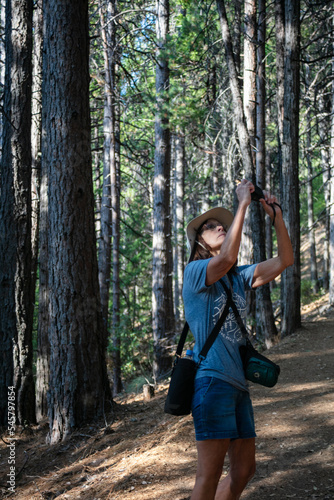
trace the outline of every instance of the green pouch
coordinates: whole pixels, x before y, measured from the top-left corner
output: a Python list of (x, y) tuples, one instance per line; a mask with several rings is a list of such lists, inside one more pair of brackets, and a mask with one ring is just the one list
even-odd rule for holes
[(280, 367), (272, 361), (261, 354), (254, 348), (248, 339), (246, 345), (242, 345), (239, 349), (243, 364), (246, 379), (254, 383), (260, 384), (267, 387), (273, 387), (277, 383), (280, 372)]
[(272, 387), (277, 383), (280, 370), (279, 366), (258, 352), (253, 346), (248, 338), (248, 334), (236, 305), (235, 304), (232, 297), (232, 285), (230, 281), (231, 291), (228, 287), (221, 279), (220, 281), (227, 296), (231, 302), (231, 306), (240, 329), (246, 339), (246, 344), (239, 347), (239, 350), (243, 365), (245, 376), (247, 380), (260, 384), (267, 387)]

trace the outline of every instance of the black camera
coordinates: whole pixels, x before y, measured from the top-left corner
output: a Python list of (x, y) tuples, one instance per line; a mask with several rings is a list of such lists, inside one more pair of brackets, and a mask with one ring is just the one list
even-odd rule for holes
[(264, 199), (264, 194), (261, 188), (256, 185), (254, 185), (255, 191), (251, 193), (251, 197), (252, 201), (257, 201), (257, 203), (260, 199)]

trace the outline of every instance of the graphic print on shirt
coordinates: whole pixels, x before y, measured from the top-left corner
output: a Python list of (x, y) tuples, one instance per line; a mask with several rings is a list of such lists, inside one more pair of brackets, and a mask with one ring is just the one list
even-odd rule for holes
[[(238, 343), (243, 339), (243, 335), (239, 328), (235, 318), (234, 313), (230, 310), (228, 315), (220, 331), (220, 335), (224, 338), (233, 343), (238, 342)], [(219, 298), (215, 300), (213, 317), (214, 325), (216, 324), (225, 306), (227, 299), (226, 295), (222, 293)], [(246, 302), (245, 298), (233, 291), (233, 299), (236, 305), (239, 312), (240, 316), (244, 319), (246, 315)]]

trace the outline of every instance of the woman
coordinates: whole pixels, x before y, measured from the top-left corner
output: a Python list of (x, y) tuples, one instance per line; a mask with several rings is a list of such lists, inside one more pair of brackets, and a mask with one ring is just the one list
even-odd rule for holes
[[(198, 461), (196, 481), (191, 500), (234, 500), (239, 498), (247, 483), (255, 473), (255, 432), (252, 405), (239, 353), (239, 346), (246, 341), (237, 325), (234, 315), (230, 312), (206, 359), (201, 362), (195, 379), (195, 391), (192, 407), (197, 443)], [(237, 260), (245, 215), (251, 200), (251, 194), (254, 190), (254, 184), (243, 179), (236, 189), (238, 208), (234, 217), (229, 211), (221, 207), (212, 209), (191, 221), (187, 228), (187, 236), (191, 249), (191, 258), (185, 270), (183, 293), (186, 319), (195, 338), (194, 356), (196, 360), (208, 334), (216, 323), (223, 309), (227, 299), (224, 289), (219, 280), (223, 280), (233, 290), (233, 298), (243, 319), (246, 312), (245, 291), (256, 288), (274, 279), (287, 267), (293, 264), (293, 250), (279, 206), (275, 205), (276, 217), (270, 204), (277, 203), (277, 199), (265, 193), (265, 198), (260, 200), (262, 207), (274, 222), (277, 238), (278, 256), (254, 265), (237, 267)], [(219, 483), (226, 453), (228, 453), (230, 463), (229, 474)]]

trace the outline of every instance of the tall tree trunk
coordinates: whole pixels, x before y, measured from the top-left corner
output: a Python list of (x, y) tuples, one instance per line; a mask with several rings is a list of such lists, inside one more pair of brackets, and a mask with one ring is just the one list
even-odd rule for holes
[(119, 145), (116, 141), (116, 126), (119, 128), (119, 123), (116, 125), (116, 112), (117, 106), (116, 97), (117, 93), (116, 74), (116, 66), (118, 58), (118, 53), (116, 35), (116, 24), (114, 20), (117, 11), (116, 0), (108, 0), (105, 8), (100, 1), (100, 13), (104, 54), (105, 80), (104, 132), (103, 192), (101, 203), (101, 221), (99, 263), (99, 280), (104, 322), (108, 326), (111, 265), (111, 253), (112, 255), (112, 279), (113, 283), (112, 290), (113, 298), (112, 305), (113, 375), (113, 390), (114, 396), (122, 390), (119, 327), (120, 303), (119, 263), (120, 227), (120, 167), (119, 163), (120, 157), (116, 150)]
[[(243, 107), (245, 119), (250, 141), (252, 161), (249, 165), (245, 164), (244, 177), (255, 182), (255, 146), (256, 124), (256, 5), (255, 0), (245, 0), (244, 5), (244, 61), (243, 84)], [(243, 230), (243, 236), (240, 247), (240, 255), (242, 263), (249, 264), (254, 261), (254, 253), (252, 235), (253, 235), (252, 222), (254, 215), (255, 206), (251, 206), (246, 215)], [(254, 304), (253, 295), (249, 295), (247, 300), (250, 300), (249, 309), (249, 313), (253, 315)]]
[[(111, 200), (112, 214), (113, 254), (113, 303), (112, 324), (113, 346), (113, 388), (114, 394), (120, 393), (123, 388), (121, 377), (121, 355), (120, 351), (121, 347), (120, 328), (120, 215), (121, 172), (120, 153), (120, 101), (117, 89), (119, 88), (116, 82), (113, 90), (117, 92), (115, 110), (116, 115), (115, 124), (115, 160), (114, 167), (111, 172), (112, 196)], [(117, 66), (114, 68), (117, 70)]]
[(276, 52), (276, 76), (277, 82), (276, 95), (277, 109), (278, 139), (279, 145), (280, 167), (282, 162), (281, 158), (282, 154), (281, 150), (283, 141), (283, 128), (284, 106), (284, 75), (285, 53), (285, 11), (285, 0), (275, 0), (275, 20)]
[(51, 0), (45, 4), (44, 19), (44, 47), (45, 63), (43, 67), (43, 127), (46, 135), (42, 145), (42, 160), (48, 165), (49, 273), (50, 342), (52, 347), (50, 361), (49, 417), (50, 425), (49, 441), (53, 443), (66, 438), (75, 427), (103, 415), (106, 401), (110, 396), (105, 359), (104, 325), (102, 319), (99, 289), (94, 221), (94, 204), (92, 180), (89, 99), (89, 53), (88, 0), (76, 0), (70, 3), (64, 0)]
[[(256, 55), (257, 51), (257, 40), (256, 17), (257, 11), (256, 4), (256, 0), (245, 0), (244, 5), (244, 15), (245, 19), (244, 26), (245, 31), (244, 42), (244, 65), (243, 104), (245, 117), (251, 144), (251, 146), (253, 165), (255, 165), (256, 122), (256, 75), (257, 59)], [(251, 179), (254, 171), (245, 172), (245, 177)]]
[(283, 192), (282, 165), (282, 155), (283, 133), (284, 102), (284, 76), (285, 54), (285, 0), (275, 0), (275, 21), (276, 53), (276, 94), (277, 116), (277, 130), (278, 152), (278, 160), (277, 165), (280, 190), (280, 198)]
[[(279, 193), (281, 201), (283, 196), (282, 165), (282, 155), (283, 133), (284, 101), (284, 76), (285, 54), (285, 0), (275, 0), (275, 21), (276, 53), (276, 95), (277, 117), (277, 131), (278, 153), (278, 158), (277, 165), (280, 193)], [(267, 233), (269, 233), (269, 229), (267, 225)]]
[(241, 155), (245, 172), (253, 172), (251, 144), (250, 139), (246, 125), (243, 110), (243, 102), (239, 85), (238, 75), (234, 57), (232, 42), (226, 14), (225, 5), (224, 0), (217, 0), (217, 6), (219, 14), (222, 37), (225, 48), (227, 63), (228, 68), (234, 113), (237, 129)]
[[(331, 166), (330, 189), (330, 208), (329, 212), (330, 216), (330, 231), (329, 233), (330, 237), (329, 244), (330, 252), (329, 285), (329, 304), (334, 306), (334, 152), (334, 140), (332, 135), (331, 144)], [(332, 133), (333, 135), (334, 130), (333, 115), (332, 116)], [(334, 96), (334, 89), (333, 94)]]
[(313, 173), (311, 153), (312, 143), (311, 131), (312, 129), (311, 111), (310, 78), (310, 68), (308, 63), (305, 64), (306, 96), (306, 121), (307, 125), (306, 138), (306, 154), (308, 179), (307, 186), (307, 207), (308, 229), (308, 237), (310, 252), (310, 276), (314, 293), (319, 292), (318, 272), (317, 267), (315, 234), (314, 221), (313, 194)]
[[(46, 162), (37, 162), (37, 165), (40, 169), (40, 178), (38, 178), (38, 167), (36, 170), (36, 185), (39, 181), (39, 191), (38, 195), (39, 199), (38, 213), (39, 219), (38, 227), (39, 259), (38, 279), (39, 289), (38, 312), (37, 347), (36, 374), (36, 417), (38, 422), (48, 415), (48, 403), (47, 398), (49, 386), (50, 366), (49, 314), (48, 262), (48, 196), (47, 192), (48, 188), (48, 179), (47, 166)], [(41, 62), (43, 72), (43, 64), (42, 55), (39, 51), (39, 45), (35, 45), (36, 59), (34, 58), (36, 81), (36, 88), (39, 83), (42, 83), (42, 74), (38, 80)], [(42, 129), (41, 127), (42, 138), (38, 138), (38, 127), (42, 125), (36, 122), (35, 154), (33, 148), (33, 156), (38, 160), (40, 140), (48, 140), (44, 129), (44, 139)], [(43, 15), (42, 0), (37, 5), (35, 13), (35, 19), (39, 29), (41, 18)], [(38, 103), (37, 98), (36, 107)]]
[[(334, 305), (334, 55), (332, 61), (332, 92), (331, 99), (332, 97), (331, 128), (331, 139), (330, 148), (331, 154), (330, 163), (331, 167), (330, 180), (330, 193), (329, 216), (330, 223), (329, 234), (330, 259), (329, 274), (329, 301), (330, 305)], [(334, 16), (333, 18), (333, 28), (334, 26)], [(332, 12), (334, 10), (332, 7)], [(333, 48), (334, 50), (334, 43)]]
[[(32, 293), (35, 294), (38, 258), (40, 262), (39, 275), (39, 309), (36, 370), (36, 417), (38, 421), (47, 416), (47, 396), (49, 377), (49, 355), (47, 299), (47, 288), (45, 278), (45, 269), (47, 265), (45, 246), (47, 236), (46, 223), (46, 213), (45, 209), (47, 205), (46, 193), (47, 185), (44, 178), (43, 195), (41, 195), (41, 159), (42, 111), (41, 107), (42, 97), (42, 74), (43, 30), (43, 0), (39, 0), (35, 6), (33, 18), (34, 35), (33, 62), (32, 118), (32, 267), (33, 271), (32, 276), (33, 282)], [(42, 243), (40, 247), (40, 233), (42, 233)], [(42, 206), (43, 207), (42, 220), (40, 215)], [(31, 300), (34, 304), (34, 295)]]
[[(272, 228), (272, 224), (270, 218), (265, 218), (265, 229), (266, 235), (265, 239), (266, 243), (266, 259), (272, 258), (273, 254), (273, 247)], [(268, 190), (272, 191), (272, 179), (271, 170), (270, 155), (266, 149), (266, 158), (265, 181), (265, 185)], [(269, 283), (270, 290), (272, 290), (275, 281), (274, 280)]]
[[(256, 46), (257, 42), (256, 37), (256, 0), (244, 0), (244, 60), (243, 83), (243, 107), (245, 119), (250, 141), (252, 160), (251, 164), (244, 171), (244, 177), (255, 182), (255, 147), (256, 125)], [(256, 239), (259, 234), (261, 229), (259, 225), (260, 215), (260, 210), (255, 204), (251, 204), (246, 214), (243, 227), (243, 235), (240, 246), (239, 258), (242, 264), (250, 264), (254, 262), (254, 247), (259, 245)], [(247, 294), (247, 313), (251, 320), (251, 324), (255, 325), (256, 305), (256, 298), (255, 294)], [(253, 331), (255, 326), (252, 326)]]
[[(49, 327), (49, 298), (48, 275), (48, 261), (49, 257), (48, 252), (48, 196), (47, 192), (48, 188), (48, 179), (47, 166), (46, 162), (42, 161), (41, 179), (40, 188), (40, 211), (39, 234), (39, 290), (38, 313), (37, 350), (36, 373), (36, 416), (38, 421), (48, 415), (48, 407), (47, 396), (49, 387), (50, 367), (50, 350)], [(42, 140), (47, 140), (44, 130)]]
[[(258, 0), (258, 24), (257, 73), (256, 124), (256, 184), (262, 188), (266, 188), (265, 181), (266, 163), (265, 165), (266, 153), (265, 143), (266, 139), (265, 121), (266, 99), (265, 74), (265, 52), (266, 30), (266, 0)], [(270, 294), (270, 284), (259, 287), (256, 291), (256, 316), (257, 334), (262, 341), (264, 339), (267, 349), (276, 343), (278, 334), (274, 319), (273, 311)], [(266, 260), (266, 219), (260, 206), (255, 204), (254, 225), (257, 235), (254, 234), (254, 258), (255, 262), (260, 262)], [(271, 241), (271, 235), (269, 237)]]
[[(209, 193), (208, 194), (208, 208), (213, 205), (217, 205), (221, 198), (221, 190), (219, 185), (218, 158), (217, 140), (221, 130), (210, 124), (206, 133), (207, 145), (208, 152), (207, 155), (207, 162), (209, 170), (207, 176)], [(208, 68), (207, 87), (208, 106), (211, 108), (211, 114), (214, 120), (216, 119), (217, 115), (217, 65), (216, 58), (213, 56), (207, 64)]]
[(265, 52), (266, 34), (266, 0), (258, 0), (258, 16), (257, 45), (257, 72), (256, 85), (257, 89), (256, 96), (256, 137), (255, 139), (256, 155), (255, 161), (256, 165), (256, 183), (263, 189), (265, 188), (266, 156), (266, 126), (265, 122), (266, 106), (266, 69), (265, 60), (266, 56)]
[(285, 0), (285, 43), (284, 88), (284, 111), (282, 157), (283, 203), (285, 219), (288, 231), (290, 235), (294, 253), (294, 264), (285, 270), (282, 275), (281, 286), (282, 320), (282, 336), (290, 335), (301, 325), (300, 304), (300, 231), (298, 167), (299, 153), (298, 149), (299, 139), (299, 104), (300, 56), (300, 0)]
[(101, 226), (100, 222), (101, 212), (101, 194), (100, 192), (102, 188), (101, 179), (102, 175), (100, 169), (100, 161), (101, 155), (99, 149), (99, 124), (95, 124), (94, 131), (94, 151), (93, 160), (94, 170), (93, 168), (94, 175), (95, 197), (95, 209), (96, 213), (95, 218), (95, 224), (97, 239), (99, 243), (101, 232)]
[(3, 150), (1, 168), (0, 233), (0, 257), (1, 261), (0, 274), (0, 356), (1, 360), (0, 377), (0, 412), (2, 423), (6, 422), (7, 386), (14, 386), (16, 393), (16, 410), (19, 423), (35, 422), (35, 400), (33, 374), (32, 328), (33, 318), (31, 267), (31, 96), (32, 70), (31, 64), (32, 54), (32, 18), (33, 6), (31, 0), (7, 1), (6, 8), (6, 73), (5, 77)]
[[(113, 52), (115, 48), (115, 38), (114, 33), (115, 29), (115, 25), (112, 19), (114, 7), (114, 3), (108, 0), (105, 4), (99, 3), (100, 8), (101, 30), (103, 45), (104, 63), (105, 83), (104, 116), (103, 126), (104, 136), (103, 179), (100, 219), (101, 228), (100, 230), (99, 253), (99, 281), (103, 319), (106, 327), (105, 332), (107, 333), (108, 329), (109, 303), (110, 281), (111, 271), (111, 246), (112, 224), (111, 197), (112, 182), (111, 181), (111, 172), (115, 164), (115, 127), (114, 104), (114, 83), (115, 77)], [(105, 341), (107, 345), (107, 337)]]
[[(0, 85), (3, 90), (5, 83), (5, 61), (6, 57), (5, 52), (5, 18), (6, 4), (6, 0), (0, 0), (0, 58)], [(1, 112), (0, 117), (0, 155), (1, 157), (1, 152), (3, 140), (3, 117)], [(1, 170), (0, 175), (1, 177)]]
[(43, 0), (39, 0), (36, 4), (34, 9), (33, 20), (34, 44), (33, 42), (33, 71), (32, 94), (32, 128), (31, 132), (32, 142), (32, 185), (31, 189), (32, 193), (32, 279), (32, 302), (34, 303), (35, 299), (34, 295), (35, 291), (37, 272), (39, 237), (39, 219), (40, 207), (39, 203), (40, 193), (41, 165), (41, 116), (42, 112), (41, 108), (42, 92), (42, 61), (43, 39)]
[(322, 282), (324, 290), (329, 290), (329, 285), (330, 251), (329, 247), (330, 237), (330, 176), (331, 171), (330, 142), (328, 135), (329, 135), (330, 124), (331, 120), (325, 119), (330, 116), (330, 100), (325, 98), (322, 94), (319, 100), (320, 118), (318, 123), (319, 135), (322, 143), (321, 152), (321, 169), (323, 173), (324, 196), (325, 200), (325, 233), (324, 244), (323, 259)]
[(174, 275), (175, 279), (174, 294), (176, 329), (177, 333), (180, 330), (183, 317), (181, 305), (182, 297), (183, 278), (184, 266), (183, 236), (184, 228), (184, 183), (185, 161), (185, 146), (184, 135), (180, 133), (175, 136), (175, 167), (174, 180), (175, 184), (174, 189), (174, 238), (175, 242), (174, 247)]
[(152, 305), (152, 319), (154, 346), (153, 374), (156, 379), (170, 370), (171, 360), (166, 347), (173, 335), (172, 266), (170, 207), (170, 133), (168, 112), (169, 72), (168, 52), (166, 46), (169, 29), (169, 0), (157, 0), (156, 5), (157, 14), (156, 21), (157, 51), (156, 56), (157, 60), (156, 69), (156, 104), (155, 129), (155, 160), (153, 196), (153, 267), (152, 286), (153, 290)]
[(241, 43), (242, 21), (242, 0), (233, 0), (234, 8), (233, 31), (232, 36), (233, 40), (232, 43), (234, 51), (234, 55), (236, 68), (237, 73), (240, 74), (241, 68)]
[[(242, 10), (243, 0), (233, 0), (234, 8), (234, 14), (232, 26), (233, 27), (232, 36), (233, 40), (232, 41), (234, 60), (237, 75), (241, 75), (241, 44), (243, 24), (242, 15)], [(234, 154), (233, 157), (232, 164), (227, 166), (230, 173), (229, 177), (230, 177), (228, 184), (224, 193), (224, 201), (226, 198), (226, 190), (233, 198), (231, 205), (236, 209), (237, 200), (234, 192), (235, 190), (235, 179), (239, 178), (242, 167), (238, 154)], [(237, 135), (237, 128), (233, 119), (233, 136)]]

